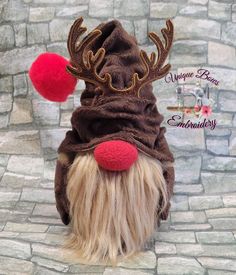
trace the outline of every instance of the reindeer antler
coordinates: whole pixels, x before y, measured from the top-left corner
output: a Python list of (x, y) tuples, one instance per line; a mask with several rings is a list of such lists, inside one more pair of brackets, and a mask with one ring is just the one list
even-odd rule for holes
[(85, 48), (92, 43), (95, 39), (101, 35), (101, 31), (97, 29), (93, 30), (78, 46), (77, 44), (78, 38), (86, 31), (86, 27), (80, 27), (84, 19), (80, 18), (72, 25), (69, 35), (67, 44), (71, 59), (70, 65), (67, 66), (67, 70), (76, 77), (84, 80), (87, 82), (94, 84), (102, 90), (104, 94), (111, 91), (113, 92), (126, 93), (133, 93), (138, 96), (142, 87), (155, 80), (162, 78), (169, 72), (171, 66), (169, 63), (163, 67), (163, 65), (167, 57), (173, 41), (173, 23), (169, 20), (166, 22), (167, 28), (162, 29), (161, 31), (165, 40), (165, 46), (162, 42), (158, 35), (153, 32), (149, 34), (150, 39), (154, 42), (157, 47), (158, 53), (158, 58), (156, 58), (156, 54), (152, 52), (149, 58), (145, 51), (141, 50), (140, 55), (142, 61), (145, 68), (145, 74), (141, 79), (136, 72), (132, 78), (132, 83), (130, 87), (121, 90), (117, 89), (112, 86), (112, 76), (107, 72), (104, 77), (100, 77), (97, 73), (97, 68), (101, 63), (105, 55), (105, 49), (101, 48), (94, 54), (90, 49), (87, 53), (86, 59), (84, 55)]

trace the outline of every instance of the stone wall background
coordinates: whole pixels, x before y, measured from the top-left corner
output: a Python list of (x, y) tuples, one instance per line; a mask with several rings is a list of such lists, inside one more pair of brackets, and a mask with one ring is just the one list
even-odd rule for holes
[[(158, 1), (135, 0), (1, 0), (0, 5), (0, 188), (0, 273), (5, 272), (10, 274), (20, 270), (26, 274), (35, 274), (86, 273), (87, 269), (80, 266), (70, 266), (61, 259), (55, 247), (60, 243), (57, 236), (67, 230), (61, 224), (55, 209), (54, 201), (53, 180), (57, 147), (70, 127), (70, 117), (73, 109), (79, 106), (80, 93), (84, 86), (83, 81), (79, 82), (75, 93), (63, 104), (49, 103), (35, 93), (27, 73), (30, 65), (39, 54), (48, 51), (55, 52), (67, 57), (66, 41), (69, 28), (76, 17), (83, 16), (85, 25), (90, 30), (101, 22), (117, 17), (129, 33), (134, 34), (142, 48), (149, 52), (155, 49), (146, 36), (148, 31), (160, 32), (160, 28), (164, 27), (166, 18), (172, 18), (175, 28), (175, 41), (170, 57), (173, 72), (183, 72), (195, 70), (201, 67), (208, 68), (214, 77), (221, 82), (217, 90), (212, 85), (211, 96), (215, 101), (214, 110), (211, 119), (217, 119), (217, 127), (214, 131), (208, 130), (186, 130), (167, 127), (167, 137), (176, 158), (176, 182), (169, 219), (161, 224), (160, 233), (156, 235), (155, 241), (135, 264), (126, 263), (116, 270), (100, 268), (94, 269), (93, 273), (141, 274), (156, 274), (156, 266), (158, 274), (183, 274), (184, 270), (190, 274), (235, 274), (236, 270), (236, 130), (236, 57), (235, 53), (236, 39), (236, 2), (232, 0), (215, 1), (211, 0), (198, 0)], [(158, 107), (165, 117), (165, 122), (173, 114), (166, 110), (166, 106), (176, 104), (175, 89), (176, 83), (168, 84), (161, 80), (154, 83), (155, 93), (158, 99)], [(127, 273), (126, 267), (132, 269)]]

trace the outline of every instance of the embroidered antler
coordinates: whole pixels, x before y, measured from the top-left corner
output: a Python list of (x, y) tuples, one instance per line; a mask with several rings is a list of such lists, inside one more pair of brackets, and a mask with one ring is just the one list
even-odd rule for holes
[(167, 57), (173, 41), (173, 25), (169, 19), (166, 23), (167, 27), (161, 30), (161, 31), (165, 40), (165, 46), (162, 42), (158, 35), (153, 32), (149, 33), (150, 39), (154, 42), (157, 47), (158, 53), (158, 59), (153, 51), (149, 58), (146, 52), (142, 50), (140, 52), (141, 59), (145, 68), (145, 74), (141, 79), (136, 72), (132, 78), (132, 83), (130, 87), (121, 90), (117, 89), (112, 86), (112, 76), (107, 72), (104, 77), (100, 77), (97, 73), (97, 68), (103, 60), (105, 55), (105, 49), (101, 48), (94, 54), (90, 49), (87, 53), (86, 58), (84, 55), (85, 48), (101, 35), (101, 31), (97, 29), (93, 31), (77, 46), (78, 38), (86, 31), (86, 27), (80, 27), (84, 19), (80, 18), (72, 25), (69, 35), (67, 44), (71, 59), (70, 65), (67, 66), (67, 70), (73, 75), (78, 78), (85, 80), (86, 82), (93, 83), (103, 91), (103, 95), (111, 91), (122, 93), (133, 93), (138, 96), (141, 89), (143, 87), (147, 84), (163, 77), (169, 72), (171, 66), (169, 63), (163, 67), (163, 65)]

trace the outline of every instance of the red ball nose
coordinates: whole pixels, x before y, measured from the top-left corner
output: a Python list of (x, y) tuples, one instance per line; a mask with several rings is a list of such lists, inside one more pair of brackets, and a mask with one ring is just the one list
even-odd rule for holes
[(114, 171), (123, 171), (129, 169), (131, 165), (135, 162), (138, 156), (138, 152), (136, 147), (133, 145), (127, 142), (120, 140), (111, 140), (113, 141), (108, 141), (100, 143), (95, 149), (94, 152), (94, 156), (99, 165), (103, 168), (107, 170)]
[(45, 98), (51, 101), (56, 102), (61, 102), (66, 101), (67, 97), (72, 94), (75, 88), (77, 81), (77, 79), (71, 75), (66, 71), (66, 66), (70, 63), (65, 58), (57, 54), (51, 53), (44, 53), (39, 55), (32, 65), (29, 71), (29, 75), (32, 82), (35, 88), (39, 93), (41, 95)]

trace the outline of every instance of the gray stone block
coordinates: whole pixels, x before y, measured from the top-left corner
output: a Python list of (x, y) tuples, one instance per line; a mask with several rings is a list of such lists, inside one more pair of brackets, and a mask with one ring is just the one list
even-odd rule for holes
[(204, 170), (208, 170), (227, 171), (235, 171), (236, 169), (236, 163), (235, 158), (231, 157), (226, 157), (208, 156), (203, 156), (203, 166)]
[(178, 254), (192, 256), (196, 257), (199, 256), (207, 256), (220, 257), (224, 257), (235, 258), (236, 254), (236, 245), (230, 244), (232, 245), (225, 245), (227, 244), (221, 245), (216, 245), (196, 244), (177, 244), (176, 246), (177, 252)]
[(12, 98), (11, 94), (7, 94), (3, 93), (5, 94), (0, 94), (0, 113), (3, 113), (11, 111), (12, 105)]
[(109, 17), (113, 16), (113, 1), (105, 0), (95, 1), (97, 0), (90, 0), (89, 5), (89, 16), (94, 17)]
[(23, 242), (6, 239), (2, 239), (1, 242), (0, 252), (2, 256), (7, 256), (15, 258), (24, 259), (28, 259), (31, 255), (30, 243), (24, 243)]
[(172, 50), (171, 50), (173, 54), (178, 54), (182, 55), (184, 54), (197, 55), (202, 54), (207, 51), (207, 42), (202, 40), (182, 40), (178, 41), (174, 41), (173, 45)]
[(12, 77), (11, 76), (7, 76), (5, 77), (1, 77), (0, 80), (0, 93), (12, 93), (13, 89), (12, 81)]
[(170, 61), (173, 66), (178, 65), (195, 65), (206, 64), (207, 62), (207, 58), (206, 54), (202, 53), (204, 54), (198, 55), (185, 55), (187, 54), (181, 55), (172, 55)]
[(162, 242), (156, 242), (155, 245), (155, 251), (157, 255), (166, 254), (176, 254), (176, 248), (175, 244)]
[(48, 24), (44, 23), (40, 23), (36, 24), (33, 24), (27, 25), (27, 32), (28, 44), (45, 43), (49, 41), (49, 33)]
[[(0, 70), (3, 75), (8, 74), (16, 74), (22, 72), (27, 71), (31, 65), (38, 55), (46, 51), (45, 47), (43, 46), (31, 46), (33, 47), (25, 48), (16, 48), (12, 50), (5, 52), (0, 52), (0, 59), (1, 61), (0, 66)], [(13, 56), (17, 56), (17, 58), (12, 58)]]
[(84, 5), (89, 3), (89, 0), (66, 0), (66, 4), (75, 5)]
[(168, 128), (166, 135), (167, 140), (172, 148), (175, 150), (180, 150), (193, 151), (204, 150), (205, 148), (204, 133), (203, 129), (193, 130), (192, 130), (173, 127), (172, 128)]
[(14, 45), (14, 32), (12, 26), (8, 25), (3, 25), (1, 26), (0, 27), (0, 51), (3, 51), (12, 48)]
[(236, 156), (236, 130), (232, 130), (232, 133), (230, 137), (229, 148), (229, 154), (233, 156)]
[(215, 230), (235, 230), (236, 226), (236, 218), (218, 218), (214, 219), (209, 219), (209, 223), (212, 225)]
[(21, 223), (7, 222), (7, 223), (4, 229), (5, 231), (16, 232), (38, 232), (36, 233), (44, 232), (48, 229), (48, 225), (39, 224)]
[(226, 207), (236, 207), (236, 195), (223, 195), (223, 200), (225, 208)]
[(171, 206), (170, 211), (184, 211), (188, 210), (188, 197), (186, 196), (176, 195), (171, 198)]
[(208, 218), (217, 218), (232, 217), (236, 217), (236, 208), (228, 208), (230, 207), (226, 208), (212, 209), (209, 209), (205, 210), (207, 217)]
[(229, 147), (228, 140), (229, 139), (223, 139), (213, 138), (209, 139), (209, 137), (206, 141), (207, 149), (209, 152), (219, 155), (227, 155), (229, 151), (228, 145)]
[(71, 110), (71, 115), (72, 113), (72, 112), (74, 105), (74, 96), (72, 95), (68, 97), (66, 101), (60, 104), (60, 109), (62, 110), (66, 110), (64, 111), (68, 110)]
[(63, 56), (67, 58), (69, 58), (69, 55), (67, 47), (67, 43), (65, 42), (54, 42), (56, 43), (51, 43), (47, 45), (47, 51), (50, 52), (56, 53)]
[(55, 8), (53, 7), (31, 7), (30, 10), (29, 17), (29, 21), (32, 22), (40, 22), (52, 20), (54, 16), (55, 10)]
[(211, 244), (231, 243), (235, 243), (236, 241), (233, 236), (232, 232), (220, 232), (214, 231), (216, 232), (196, 232), (196, 235), (198, 242), (202, 243)]
[(194, 274), (203, 275), (205, 274), (205, 270), (199, 263), (196, 259), (192, 258), (188, 258), (177, 256), (179, 257), (168, 257), (158, 258), (157, 265), (158, 274), (163, 274), (167, 275), (171, 274), (175, 275), (184, 274)]
[(174, 194), (188, 195), (195, 194), (193, 195), (198, 194), (199, 194), (203, 192), (203, 186), (200, 184), (175, 184), (174, 187)]
[(32, 103), (33, 107), (35, 122), (40, 125), (58, 125), (59, 123), (59, 104), (57, 103), (51, 102), (44, 100), (33, 99)]
[(222, 40), (226, 42), (228, 42), (233, 45), (236, 46), (236, 24), (234, 23), (228, 22), (222, 25)]
[(45, 161), (44, 173), (44, 177), (45, 179), (54, 180), (56, 167), (56, 161), (54, 160), (47, 160), (49, 161)]
[(222, 113), (218, 112), (220, 113), (212, 113), (211, 115), (211, 119), (216, 119), (217, 125), (220, 126), (229, 127), (227, 126), (232, 126), (232, 114), (226, 113), (220, 112)]
[(147, 16), (149, 12), (149, 1), (145, 0), (128, 1), (124, 0), (115, 0), (114, 3), (114, 16), (117, 17), (124, 17), (135, 16), (133, 17), (142, 16)]
[(176, 40), (181, 39), (185, 39), (190, 37), (193, 38), (208, 38), (219, 39), (220, 37), (220, 23), (217, 22), (212, 20), (202, 19), (195, 19), (188, 17), (177, 16), (173, 21), (175, 28), (175, 38)]
[(220, 196), (191, 196), (190, 198), (189, 196), (189, 201), (190, 209), (193, 210), (201, 210), (215, 208), (222, 207), (223, 205), (223, 204), (222, 200)]
[(227, 67), (234, 68), (235, 70), (236, 66), (236, 58), (235, 47), (230, 46), (223, 44), (210, 41), (208, 43), (208, 63), (212, 65), (219, 66), (220, 66), (223, 64)]
[(28, 16), (28, 7), (20, 0), (9, 0), (3, 7), (2, 15), (2, 19), (6, 21), (10, 21), (14, 22), (17, 21), (22, 21), (27, 20)]
[(59, 217), (59, 215), (57, 211), (56, 206), (53, 204), (36, 204), (36, 205), (32, 214), (32, 215), (36, 216), (40, 216), (55, 217)]
[[(23, 232), (18, 235), (18, 239), (19, 239), (23, 241), (33, 242), (40, 243), (55, 245), (62, 245), (63, 240), (62, 235), (61, 233), (63, 233), (64, 235), (65, 232), (60, 232), (60, 234), (54, 234), (48, 233), (49, 228), (46, 233), (29, 232)], [(52, 227), (53, 226), (48, 224), (48, 228)], [(66, 229), (66, 227), (63, 228)], [(59, 233), (58, 231), (57, 233)]]
[(42, 148), (51, 148), (51, 149), (56, 151), (58, 148), (60, 144), (65, 137), (65, 135), (68, 130), (69, 129), (64, 128), (61, 128), (57, 129), (48, 129), (40, 130), (41, 144), (42, 142)]
[(15, 98), (13, 105), (13, 108), (10, 117), (10, 124), (14, 124), (14, 125), (18, 124), (22, 124), (31, 123), (33, 120), (32, 113), (32, 109), (31, 102), (29, 99)]
[(235, 110), (236, 98), (236, 94), (235, 92), (223, 91), (219, 93), (219, 103), (220, 109), (221, 111), (234, 112)]
[(201, 163), (201, 158), (199, 155), (198, 157), (184, 158), (179, 158), (175, 159), (175, 180), (176, 182), (189, 183), (198, 183), (200, 175)]
[(83, 25), (86, 26), (86, 27), (88, 31), (89, 32), (90, 32), (95, 28), (101, 23), (102, 23), (102, 19), (88, 18), (84, 18), (84, 22)]
[(18, 74), (13, 77), (14, 83), (14, 96), (25, 96), (27, 94), (28, 88), (26, 76), (25, 74)]
[(67, 257), (69, 256), (65, 254), (67, 254), (68, 250), (60, 250), (56, 247), (48, 245), (42, 244), (33, 243), (32, 246), (32, 252), (33, 256), (38, 256), (44, 258), (53, 260), (61, 262), (66, 262), (66, 255)]
[(0, 165), (5, 167), (6, 166), (8, 162), (9, 156), (4, 154), (0, 154)]
[(44, 159), (42, 158), (34, 158), (27, 156), (17, 156), (14, 155), (9, 158), (9, 159), (7, 167), (8, 171), (10, 171), (16, 173), (32, 175), (41, 175), (43, 174), (44, 164)]
[(141, 252), (138, 254), (134, 255), (132, 260), (127, 258), (120, 261), (117, 265), (117, 266), (126, 268), (131, 269), (131, 268), (138, 269), (154, 269), (156, 266), (156, 260), (155, 253), (152, 251), (144, 251), (146, 252)]
[(56, 12), (56, 16), (60, 17), (77, 18), (80, 16), (86, 17), (88, 10), (88, 6), (86, 5), (77, 5), (79, 6), (67, 7), (63, 7), (57, 8)]
[(203, 223), (207, 221), (206, 215), (205, 215), (204, 211), (180, 211), (178, 212), (171, 212), (171, 219), (172, 223)]
[(126, 31), (127, 32), (132, 35), (134, 35), (135, 29), (134, 31), (134, 26), (133, 22), (128, 20), (121, 19), (118, 21), (120, 21), (123, 27)]
[(200, 223), (190, 224), (192, 223), (187, 224), (183, 223), (184, 224), (178, 224), (170, 225), (170, 229), (172, 230), (181, 231), (203, 231), (212, 229), (212, 226), (210, 224), (206, 223)]
[(5, 128), (8, 126), (9, 118), (9, 114), (4, 114), (6, 115), (0, 115), (0, 129)]
[(66, 41), (67, 39), (70, 28), (72, 25), (74, 21), (75, 20), (67, 19), (54, 19), (50, 22), (49, 27), (50, 37), (51, 41)]
[(65, 0), (35, 0), (33, 1), (37, 4), (60, 4), (64, 3)]
[(222, 270), (227, 271), (227, 270), (232, 271), (236, 271), (236, 262), (235, 260), (227, 259), (223, 259), (208, 257), (199, 257), (197, 258), (203, 267), (204, 266), (205, 268), (209, 268)]
[(26, 25), (25, 23), (21, 23), (21, 24), (14, 25), (15, 39), (15, 43), (17, 47), (20, 47), (25, 46), (27, 41), (26, 40)]
[[(30, 216), (29, 221), (33, 223), (44, 224), (52, 224), (56, 225), (56, 224), (60, 225), (61, 223), (61, 219), (59, 218), (43, 217), (31, 217)], [(60, 244), (62, 244), (61, 242)]]
[[(43, 258), (35, 256), (31, 258), (32, 262), (38, 265), (39, 267), (42, 266), (49, 268), (51, 269), (49, 270), (54, 270), (60, 272), (67, 272), (69, 270), (69, 266), (65, 263), (60, 263), (56, 261), (50, 260)], [(54, 271), (46, 271), (47, 270), (40, 268), (42, 269), (39, 269), (37, 274), (46, 274), (50, 275), (48, 274), (52, 272)], [(46, 272), (50, 272), (48, 273)]]
[(189, 5), (185, 7), (181, 9), (180, 8), (179, 14), (181, 15), (185, 15), (194, 17), (205, 18), (207, 15), (207, 7), (198, 5)]
[(20, 130), (22, 131), (2, 131), (0, 134), (0, 153), (9, 154), (39, 154), (40, 152), (40, 146), (39, 135), (38, 131), (32, 130), (24, 130), (26, 131)]
[(236, 115), (234, 115), (233, 122), (233, 126), (236, 126)]
[(194, 243), (196, 242), (194, 232), (182, 232), (171, 231), (167, 232), (157, 232), (155, 235), (155, 239), (162, 242), (177, 243)]
[(1, 182), (2, 186), (7, 187), (14, 188), (18, 189), (23, 187), (24, 186), (38, 186), (40, 181), (41, 181), (40, 177), (33, 176), (29, 176), (13, 173), (9, 172), (5, 172), (2, 178)]
[(235, 174), (233, 173), (227, 173), (211, 172), (213, 173), (207, 172), (203, 172), (202, 171), (201, 176), (202, 183), (204, 187), (205, 193), (213, 194), (214, 193), (231, 192), (236, 192), (235, 178)]
[(19, 270), (23, 273), (28, 274), (32, 274), (34, 267), (33, 263), (30, 262), (25, 260), (13, 258), (8, 257), (0, 256), (0, 272), (2, 273), (13, 274), (19, 272)]
[(208, 2), (208, 0), (189, 0), (188, 2), (189, 4), (193, 4), (206, 5)]
[(225, 128), (221, 128), (216, 126), (216, 129), (215, 127), (214, 131), (210, 129), (204, 129), (206, 130), (205, 132), (207, 137), (229, 137), (231, 133), (230, 129)]
[(147, 39), (147, 19), (142, 19), (140, 20), (135, 20), (134, 23), (135, 32), (135, 36), (137, 40), (138, 44), (142, 44), (146, 43)]
[(208, 12), (208, 16), (211, 18), (218, 20), (220, 20), (229, 21), (231, 18), (231, 4), (229, 3), (223, 3), (215, 1), (209, 0)]
[[(126, 275), (127, 273), (127, 269), (119, 268), (106, 268), (104, 272), (101, 274), (106, 275)], [(129, 269), (129, 275), (149, 275), (153, 273), (149, 273), (144, 271), (138, 270), (140, 271)]]
[(33, 202), (46, 203), (55, 203), (54, 192), (54, 190), (46, 189), (25, 188), (24, 188), (23, 189), (21, 197), (21, 201)]
[(0, 193), (0, 204), (1, 208), (14, 207), (16, 203), (19, 199), (21, 194), (19, 190), (16, 190), (8, 188), (1, 188)]
[[(162, 36), (161, 31), (161, 29), (166, 27), (166, 21), (164, 19), (160, 19), (156, 20), (152, 19), (153, 20), (148, 20), (148, 32), (153, 32), (157, 33), (160, 37)], [(152, 48), (156, 50), (155, 46)]]
[(175, 16), (177, 13), (178, 8), (177, 4), (173, 2), (174, 3), (165, 3), (160, 2), (156, 3), (151, 3), (150, 6), (150, 17), (153, 18), (166, 18), (168, 19)]
[(71, 112), (63, 112), (62, 114), (61, 112), (60, 125), (62, 127), (71, 127), (71, 122), (70, 122), (72, 114)]

